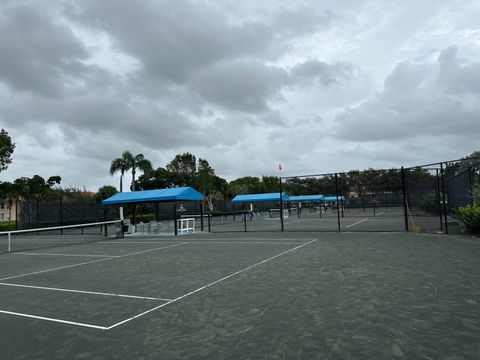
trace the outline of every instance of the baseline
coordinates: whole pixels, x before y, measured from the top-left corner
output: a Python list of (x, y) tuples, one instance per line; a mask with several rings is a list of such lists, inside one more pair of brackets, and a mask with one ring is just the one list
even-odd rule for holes
[(170, 301), (173, 299), (159, 298), (153, 297), (141, 296), (122, 294), (99, 292), (80, 290), (60, 288), (48, 287), (30, 285), (9, 283), (0, 282), (0, 286), (6, 286), (26, 288), (44, 290), (64, 292), (78, 293), (96, 295), (117, 297), (138, 299), (147, 300)]
[(108, 330), (108, 327), (91, 324), (71, 321), (47, 317), (39, 316), (30, 314), (8, 311), (4, 310), (0, 310), (0, 313), (17, 316), (22, 317), (30, 318), (47, 321), (66, 324), (84, 327), (102, 330)]
[(27, 276), (50, 272), (70, 268), (86, 265), (99, 262), (117, 259), (125, 257), (137, 255), (141, 254), (160, 250), (174, 247), (188, 244), (188, 242), (183, 242), (176, 244), (170, 245), (157, 248), (130, 253), (113, 257), (105, 258), (78, 263), (59, 267), (41, 270), (33, 272), (16, 275), (0, 278), (0, 281), (3, 281)]
[[(193, 244), (248, 244), (288, 244), (303, 243), (302, 241), (298, 240), (299, 241), (292, 240), (286, 241), (288, 240), (278, 241), (272, 240), (268, 241), (266, 240), (264, 241), (260, 240), (260, 241), (255, 240), (251, 241), (240, 241), (234, 240), (230, 241), (228, 240), (221, 240), (217, 241), (213, 240), (195, 240), (193, 241), (189, 241), (186, 243)], [(157, 244), (160, 242), (156, 242), (150, 241), (152, 242), (129, 242), (129, 243), (152, 244)], [(117, 242), (118, 245), (121, 242)]]
[(95, 257), (110, 258), (117, 257), (114, 255), (106, 255), (86, 254), (75, 254), (55, 253), (44, 253), (24, 252), (15, 252), (10, 254), (14, 255), (18, 255), (35, 256), (57, 256), (78, 257)]

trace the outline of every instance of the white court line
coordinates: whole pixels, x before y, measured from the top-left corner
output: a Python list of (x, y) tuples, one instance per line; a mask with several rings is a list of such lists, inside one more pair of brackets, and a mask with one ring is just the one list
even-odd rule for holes
[[(269, 241), (265, 240), (266, 241), (241, 241), (231, 240), (233, 241), (225, 240), (221, 240), (217, 241), (213, 240), (189, 240), (188, 243), (190, 244), (194, 244), (198, 243), (203, 244), (217, 244), (215, 243), (222, 244), (250, 244), (248, 243), (255, 244), (285, 244), (298, 243), (303, 242), (300, 240), (292, 240), (286, 241), (288, 240), (277, 241), (273, 240)], [(158, 241), (156, 242), (140, 242), (143, 243), (154, 244), (163, 243)]]
[(368, 218), (364, 218), (366, 219), (363, 219), (359, 221), (349, 225), (345, 226), (345, 228), (349, 228), (356, 225), (368, 220)]
[(161, 247), (142, 251), (131, 253), (126, 254), (113, 257), (95, 260), (69, 265), (53, 268), (38, 271), (34, 272), (16, 275), (11, 276), (2, 278), (0, 278), (0, 281), (3, 281), (12, 279), (22, 277), (39, 274), (53, 271), (76, 267), (89, 264), (121, 258), (140, 254), (165, 249), (182, 245), (189, 244), (186, 242), (182, 242), (182, 243), (171, 245)]
[(22, 313), (0, 310), (0, 313), (30, 318), (48, 321), (73, 325), (103, 330), (107, 330), (109, 328), (102, 326), (95, 325), (84, 323), (76, 322), (64, 320), (53, 318), (45, 317)]
[(280, 245), (284, 244), (286, 245), (304, 243), (301, 241), (217, 241), (211, 240), (213, 241), (190, 241), (189, 244), (242, 244), (271, 244)]
[(175, 241), (163, 241), (159, 240), (161, 241), (101, 241), (97, 243), (108, 244), (150, 244), (169, 243), (179, 243)]
[(384, 213), (386, 212), (384, 211), (381, 212), (375, 215), (377, 215), (378, 216), (383, 214)]
[(68, 289), (60, 288), (47, 287), (28, 285), (21, 284), (5, 283), (0, 282), (0, 286), (8, 286), (26, 288), (45, 290), (64, 292), (80, 293), (87, 294), (105, 296), (128, 298), (147, 300), (169, 301), (173, 300), (171, 299), (160, 298), (140, 296), (120, 294), (100, 292), (87, 291), (81, 290)]
[[(150, 244), (155, 243), (153, 244), (164, 243), (178, 243), (175, 241), (165, 241), (161, 240), (155, 241), (154, 240), (150, 241), (119, 241), (112, 240), (108, 241), (104, 241), (98, 242), (104, 244)], [(274, 242), (303, 241), (307, 240), (309, 239), (301, 238), (255, 238), (255, 241), (276, 241)], [(252, 238), (229, 238), (221, 237), (223, 238), (218, 238), (218, 240), (229, 242), (242, 241), (248, 241)], [(185, 241), (191, 243), (200, 242), (203, 237), (192, 238), (188, 237), (190, 238), (185, 238)], [(217, 239), (216, 236), (209, 237), (214, 241), (213, 239)], [(207, 236), (206, 239), (210, 239)]]
[(82, 254), (74, 254), (54, 253), (43, 253), (23, 252), (13, 252), (12, 255), (29, 255), (34, 256), (38, 255), (43, 256), (57, 256), (78, 257), (101, 257), (105, 258), (109, 257), (110, 258), (115, 257), (117, 256), (111, 255), (102, 255)]
[(165, 306), (176, 302), (187, 297), (203, 290), (239, 274), (247, 271), (251, 269), (274, 259), (286, 254), (294, 251), (300, 248), (317, 241), (317, 239), (312, 240), (295, 247), (280, 253), (269, 258), (256, 263), (245, 268), (210, 283), (190, 292), (180, 296), (168, 302), (148, 310), (129, 318), (112, 325), (105, 330), (110, 330), (149, 313), (161, 308)]

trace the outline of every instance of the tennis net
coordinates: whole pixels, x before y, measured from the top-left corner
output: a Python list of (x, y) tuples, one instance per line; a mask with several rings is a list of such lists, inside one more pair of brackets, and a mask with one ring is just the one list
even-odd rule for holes
[(0, 232), (0, 253), (6, 253), (55, 247), (94, 242), (123, 237), (122, 226), (122, 222), (119, 220), (112, 221), (73, 225), (23, 230)]

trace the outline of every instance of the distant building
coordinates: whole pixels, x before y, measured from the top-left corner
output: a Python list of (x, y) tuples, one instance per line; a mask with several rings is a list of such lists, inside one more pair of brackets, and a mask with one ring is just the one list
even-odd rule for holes
[(16, 201), (11, 201), (4, 199), (0, 199), (0, 221), (16, 221), (16, 215), (17, 211), (16, 206), (17, 206)]

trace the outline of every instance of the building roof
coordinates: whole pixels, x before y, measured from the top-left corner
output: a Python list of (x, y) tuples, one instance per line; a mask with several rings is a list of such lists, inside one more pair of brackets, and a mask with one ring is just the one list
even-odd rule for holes
[(181, 187), (179, 188), (173, 188), (150, 190), (118, 193), (102, 201), (102, 205), (110, 205), (131, 203), (152, 202), (173, 201), (177, 200), (186, 201), (200, 201), (204, 199), (204, 196), (196, 190), (190, 187)]
[(289, 201), (291, 202), (310, 201), (324, 201), (325, 199), (325, 197), (324, 196), (319, 194), (320, 195), (309, 195), (293, 196), (289, 196)]
[[(337, 197), (335, 196), (327, 196), (323, 199), (326, 201), (337, 201)], [(345, 197), (343, 196), (338, 196), (338, 200), (345, 200)]]
[[(276, 201), (280, 201), (280, 193), (278, 192), (276, 193), (251, 194), (238, 195), (233, 198), (231, 202), (250, 203), (255, 202)], [(289, 197), (286, 193), (282, 193), (282, 200), (284, 201), (288, 201)]]

